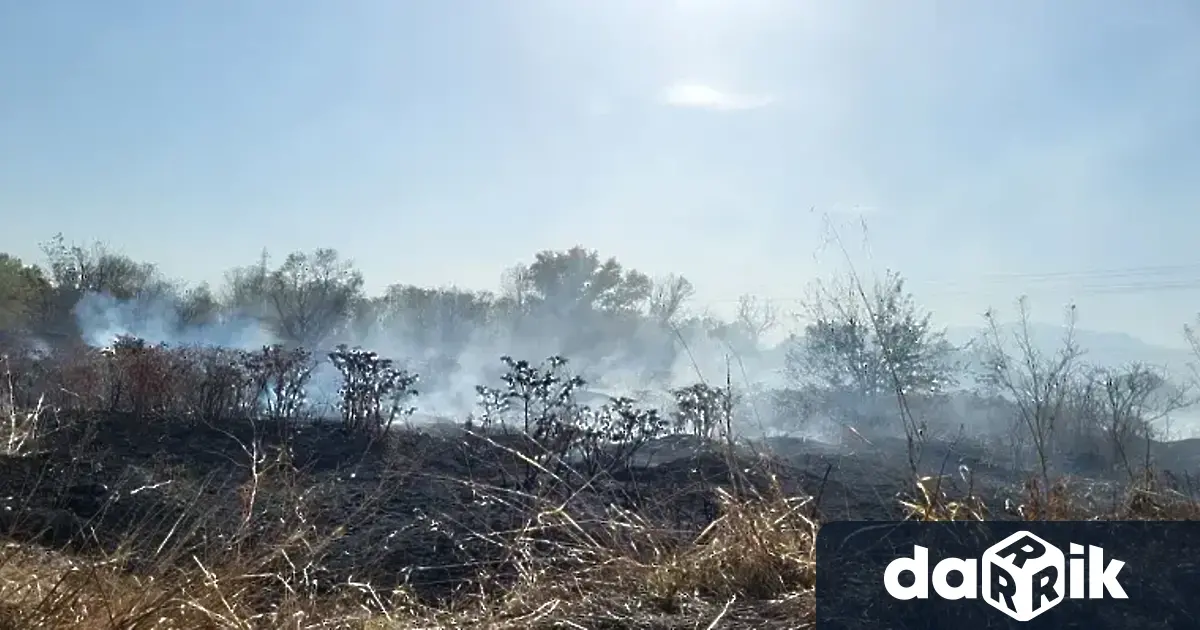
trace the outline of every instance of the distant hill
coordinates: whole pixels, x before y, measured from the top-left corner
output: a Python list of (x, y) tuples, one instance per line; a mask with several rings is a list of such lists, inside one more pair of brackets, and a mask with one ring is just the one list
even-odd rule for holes
[[(1125, 333), (1096, 331), (1076, 328), (1075, 338), (1080, 348), (1086, 351), (1086, 359), (1091, 363), (1108, 367), (1115, 367), (1135, 362), (1141, 362), (1165, 369), (1179, 377), (1189, 373), (1189, 365), (1199, 360), (1188, 350), (1167, 347), (1148, 343), (1132, 335)], [(1064, 329), (1057, 324), (1030, 324), (1030, 336), (1035, 346), (1044, 353), (1051, 354), (1061, 348)], [(985, 330), (980, 327), (952, 327), (947, 330), (948, 339), (957, 345), (962, 345), (979, 336)], [(1013, 334), (1018, 331), (1018, 325), (1014, 323), (1001, 326), (1002, 333), (1011, 339)]]
[[(1194, 364), (1200, 366), (1200, 357), (1195, 357), (1190, 350), (1168, 347), (1149, 343), (1127, 333), (1098, 331), (1076, 328), (1075, 337), (1077, 343), (1085, 352), (1085, 360), (1092, 364), (1107, 367), (1118, 367), (1136, 362), (1148, 364), (1166, 370), (1176, 378), (1192, 376), (1190, 366)], [(1036, 323), (1030, 325), (1030, 336), (1036, 346), (1042, 353), (1051, 356), (1061, 348), (1064, 330), (1060, 325)], [(782, 341), (779, 345), (766, 349), (756, 358), (756, 367), (777, 370), (783, 367), (788, 345)], [(981, 327), (958, 326), (946, 328), (948, 341), (961, 348), (980, 336), (986, 330)], [(1019, 329), (1016, 323), (1001, 325), (1001, 334), (1005, 341), (1011, 343)], [(964, 361), (969, 361), (971, 353), (965, 352), (959, 357)]]
[[(1200, 359), (1187, 350), (1152, 344), (1126, 333), (1096, 331), (1076, 328), (1075, 339), (1080, 348), (1086, 352), (1084, 359), (1091, 364), (1106, 367), (1117, 367), (1135, 362), (1143, 363), (1162, 369), (1170, 376), (1181, 381), (1192, 378), (1191, 365), (1200, 363)], [(1030, 337), (1037, 349), (1050, 356), (1061, 348), (1064, 330), (1059, 324), (1030, 324)], [(1173, 414), (1171, 432), (1176, 437), (1200, 437), (1200, 408), (1192, 408)], [(980, 327), (952, 327), (946, 330), (949, 341), (957, 345), (963, 345), (976, 338), (985, 330)], [(1018, 330), (1018, 325), (1014, 323), (1001, 326), (1001, 331), (1010, 341)], [(970, 356), (965, 353), (961, 359), (969, 362)]]
[[(1200, 357), (1195, 357), (1190, 350), (1153, 344), (1126, 333), (1100, 331), (1076, 328), (1075, 339), (1080, 348), (1085, 351), (1084, 360), (1093, 365), (1108, 367), (1118, 367), (1137, 362), (1150, 365), (1163, 370), (1176, 381), (1186, 382), (1193, 378), (1192, 365), (1200, 366)], [(1051, 356), (1061, 348), (1064, 331), (1062, 325), (1035, 323), (1030, 325), (1030, 336), (1036, 348), (1047, 356)], [(1200, 437), (1200, 406), (1173, 413), (1171, 433), (1175, 438)], [(786, 343), (764, 352), (755, 365), (756, 380), (763, 382), (768, 372), (777, 371), (783, 366)], [(985, 330), (981, 327), (958, 326), (946, 329), (949, 342), (961, 347), (978, 338)], [(1016, 323), (1001, 325), (1001, 333), (1006, 342), (1012, 343), (1014, 334), (1019, 330)], [(974, 357), (965, 349), (957, 358), (968, 366)], [(959, 383), (970, 388), (972, 379), (967, 372)]]

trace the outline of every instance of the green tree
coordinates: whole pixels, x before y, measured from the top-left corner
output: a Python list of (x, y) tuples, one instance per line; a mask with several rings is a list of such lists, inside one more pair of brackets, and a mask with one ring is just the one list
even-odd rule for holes
[(28, 330), (39, 326), (49, 304), (51, 288), (40, 267), (25, 265), (20, 259), (5, 253), (0, 253), (0, 331), (13, 330)]
[(408, 339), (430, 348), (436, 347), (452, 352), (468, 343), (472, 334), (490, 322), (495, 298), (491, 293), (462, 290), (454, 287), (440, 288), (429, 288), (397, 284), (389, 287), (383, 297), (378, 300), (376, 315), (378, 324), (385, 333), (401, 333)]
[(954, 347), (946, 340), (944, 331), (935, 329), (931, 323), (931, 314), (918, 308), (899, 274), (889, 273), (869, 295), (856, 286), (819, 285), (812, 300), (807, 305), (811, 320), (805, 327), (803, 336), (791, 338), (786, 360), (787, 370), (793, 381), (863, 396), (871, 396), (898, 391), (906, 395), (939, 393), (955, 383)]
[(67, 244), (61, 233), (41, 245), (46, 258), (51, 290), (43, 323), (43, 332), (55, 335), (73, 335), (79, 333), (75, 310), (81, 299), (89, 293), (107, 295), (121, 302), (132, 303), (131, 313), (150, 316), (157, 311), (160, 304), (169, 303), (177, 298), (177, 285), (162, 276), (155, 264), (135, 261), (130, 257), (111, 250), (107, 245), (97, 242), (88, 247)]
[(323, 343), (349, 323), (363, 299), (363, 276), (350, 261), (342, 259), (335, 249), (321, 248), (310, 252), (295, 252), (289, 255), (278, 268), (271, 269), (265, 251), (257, 264), (234, 269), (227, 273), (224, 300), (227, 308), (241, 315), (258, 317), (271, 327), (283, 341), (311, 347)]
[(615, 258), (601, 259), (597, 252), (577, 246), (565, 251), (543, 251), (536, 254), (534, 262), (526, 267), (520, 267), (512, 272), (514, 297), (532, 304), (535, 308), (561, 315), (572, 315), (600, 311), (611, 313), (623, 313), (638, 312), (646, 306), (652, 293), (653, 283), (648, 276), (635, 270), (626, 270)]
[(156, 265), (149, 263), (138, 262), (125, 255), (113, 251), (104, 243), (96, 243), (89, 247), (66, 244), (61, 233), (41, 246), (47, 258), (51, 282), (57, 291), (72, 303), (81, 295), (88, 292), (106, 293), (119, 300), (127, 300), (137, 297), (170, 294), (174, 285), (162, 277)]
[(225, 282), (220, 299), (223, 309), (241, 316), (266, 319), (268, 310), (267, 299), (271, 275), (270, 260), (268, 252), (264, 250), (256, 263), (226, 271)]
[(211, 325), (218, 321), (222, 312), (222, 306), (207, 283), (203, 283), (183, 291), (176, 306), (176, 311), (179, 327), (184, 328)]

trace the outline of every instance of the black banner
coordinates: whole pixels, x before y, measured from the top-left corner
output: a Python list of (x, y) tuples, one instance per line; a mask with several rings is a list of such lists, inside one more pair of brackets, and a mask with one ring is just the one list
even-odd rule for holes
[(985, 628), (1188, 629), (1200, 628), (1200, 523), (1192, 522), (835, 522), (822, 525), (817, 540), (816, 629), (895, 629), (981, 630)]

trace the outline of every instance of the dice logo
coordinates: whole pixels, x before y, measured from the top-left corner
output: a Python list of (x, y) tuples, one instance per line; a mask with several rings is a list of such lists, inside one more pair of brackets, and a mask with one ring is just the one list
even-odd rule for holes
[(1023, 531), (1015, 533), (989, 548), (983, 553), (981, 571), (983, 600), (1018, 621), (1029, 621), (1061, 602), (1065, 596), (1065, 584), (1066, 558), (1062, 551), (1030, 532)]

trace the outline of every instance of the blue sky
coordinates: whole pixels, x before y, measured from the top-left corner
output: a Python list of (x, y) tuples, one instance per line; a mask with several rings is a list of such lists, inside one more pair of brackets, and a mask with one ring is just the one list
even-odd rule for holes
[(1032, 294), (1036, 318), (1054, 321), (1064, 301), (1078, 301), (1082, 325), (1171, 344), (1200, 307), (1200, 107), (1200, 6), (1191, 1), (809, 2), (798, 0), (276, 0), (0, 2), (0, 249), (36, 259), (37, 244), (61, 230), (72, 241), (104, 240), (187, 281), (218, 280), (225, 268), (253, 261), (258, 253), (332, 246), (357, 261), (373, 289), (394, 282), (494, 287), (502, 270), (542, 249), (584, 244), (650, 273), (682, 272), (698, 284), (698, 305), (726, 309), (741, 292), (754, 292), (791, 309), (809, 280), (838, 271), (841, 255), (827, 247), (827, 215), (862, 269), (896, 267), (945, 324), (974, 324), (987, 305), (1008, 306), (1022, 291)]

